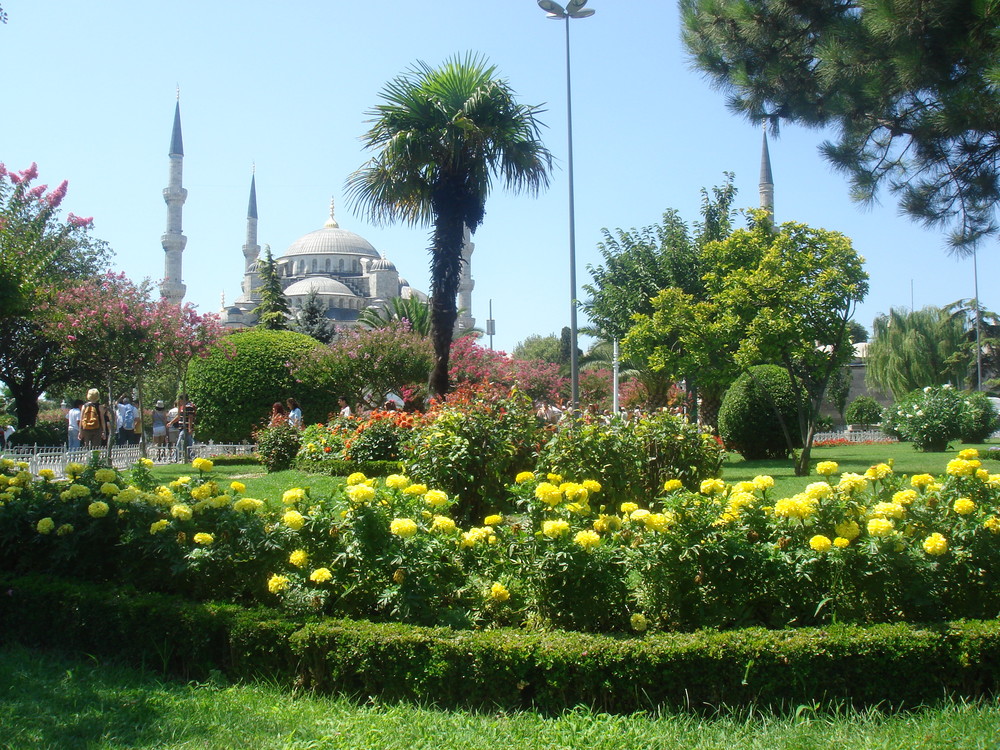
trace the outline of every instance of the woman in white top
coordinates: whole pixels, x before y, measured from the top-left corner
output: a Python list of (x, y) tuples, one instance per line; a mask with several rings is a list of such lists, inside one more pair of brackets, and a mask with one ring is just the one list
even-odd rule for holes
[(80, 400), (75, 400), (72, 407), (67, 414), (68, 434), (68, 449), (76, 449), (81, 447), (79, 434), (80, 430), (81, 408), (84, 402)]
[(352, 412), (350, 407), (345, 397), (341, 396), (338, 400), (338, 403), (340, 407), (340, 417), (348, 417), (352, 416)]
[(303, 417), (301, 409), (294, 398), (288, 398), (286, 402), (288, 410), (287, 416), (287, 420), (289, 424), (297, 429), (302, 429), (303, 425)]

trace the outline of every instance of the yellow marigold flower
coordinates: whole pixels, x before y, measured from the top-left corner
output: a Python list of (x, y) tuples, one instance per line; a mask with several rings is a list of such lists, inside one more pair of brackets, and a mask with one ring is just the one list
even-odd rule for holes
[(809, 484), (805, 489), (804, 492), (808, 497), (815, 499), (823, 499), (829, 497), (833, 492), (831, 485), (826, 482), (817, 482)]
[(753, 506), (757, 501), (757, 497), (750, 492), (744, 491), (737, 491), (732, 493), (728, 500), (728, 508), (733, 511), (738, 512), (743, 508)]
[(290, 554), (289, 559), (289, 563), (294, 566), (300, 568), (308, 564), (309, 558), (307, 550), (297, 549)]
[(867, 522), (867, 528), (869, 535), (876, 537), (882, 537), (887, 536), (893, 532), (894, 528), (893, 522), (884, 518), (873, 518)]
[(850, 543), (850, 539), (840, 536), (836, 536), (833, 541), (833, 546), (840, 548), (846, 548)]
[(360, 472), (354, 472), (349, 475), (347, 479), (347, 485), (350, 486), (366, 483), (367, 479), (364, 473)]
[(535, 497), (547, 505), (553, 507), (561, 502), (562, 494), (557, 486), (549, 482), (542, 482), (535, 488)]
[(589, 493), (583, 485), (578, 483), (570, 482), (561, 485), (559, 489), (563, 493), (568, 501), (575, 502), (583, 504), (587, 503), (589, 497)]
[(186, 504), (179, 503), (172, 506), (170, 510), (171, 515), (179, 520), (184, 521), (191, 520), (193, 513), (191, 507)]
[(110, 509), (108, 504), (102, 501), (95, 501), (88, 506), (88, 514), (94, 518), (101, 518), (106, 516)]
[(55, 527), (54, 520), (50, 517), (46, 517), (39, 520), (36, 526), (37, 532), (41, 534), (48, 534), (52, 532)]
[(212, 461), (208, 459), (199, 457), (194, 459), (191, 466), (201, 472), (209, 472), (215, 467)]
[(390, 524), (390, 533), (403, 538), (408, 538), (414, 536), (418, 529), (417, 525), (412, 519), (406, 518), (394, 518)]
[(923, 489), (934, 483), (934, 477), (929, 474), (915, 474), (911, 479), (911, 486), (917, 489)]
[(501, 524), (503, 521), (503, 516), (499, 514), (493, 514), (488, 516), (484, 520), (484, 524), (487, 526), (495, 526)]
[(244, 483), (237, 481), (232, 481), (229, 488), (238, 493), (242, 493), (246, 491), (246, 486)]
[(347, 488), (346, 493), (351, 503), (355, 505), (361, 505), (374, 499), (376, 495), (376, 491), (371, 487), (366, 484), (355, 484)]
[(683, 488), (683, 483), (678, 479), (675, 478), (666, 480), (663, 487), (663, 492), (672, 492)]
[(292, 488), (285, 491), (282, 496), (282, 502), (287, 505), (293, 505), (306, 499), (306, 493), (304, 489), (300, 488)]
[(849, 493), (864, 489), (867, 485), (867, 479), (859, 474), (847, 472), (841, 475), (840, 481), (837, 486), (838, 490)]
[(160, 520), (155, 522), (150, 525), (149, 534), (154, 535), (165, 529), (169, 526), (169, 521), (165, 519)]
[(298, 510), (287, 510), (282, 517), (282, 522), (287, 526), (294, 531), (300, 530), (305, 525), (305, 518)]
[(702, 481), (700, 485), (700, 493), (706, 495), (712, 495), (719, 494), (725, 491), (726, 487), (725, 483), (723, 480), (716, 478), (711, 478)]
[(911, 489), (903, 490), (894, 493), (892, 499), (893, 502), (903, 506), (907, 506), (917, 499), (918, 495), (916, 491)]
[(839, 463), (832, 461), (822, 461), (817, 464), (816, 469), (817, 473), (823, 476), (831, 476), (837, 472), (839, 468)]
[(147, 458), (140, 458), (138, 462), (141, 465), (147, 468), (153, 468), (154, 463), (151, 459)]
[(214, 537), (212, 534), (204, 532), (199, 532), (194, 535), (193, 540), (195, 544), (203, 545), (207, 546), (214, 543)]
[(534, 473), (529, 471), (522, 471), (517, 474), (515, 478), (515, 483), (520, 484), (527, 482), (532, 481), (535, 477)]
[(327, 567), (322, 567), (313, 571), (310, 575), (310, 580), (315, 583), (324, 583), (332, 579), (332, 573)]
[(993, 516), (983, 521), (983, 526), (993, 533), (996, 534), (1000, 534), (1000, 517)]
[(942, 534), (936, 532), (923, 539), (922, 546), (925, 552), (930, 555), (939, 556), (945, 554), (948, 549), (948, 543), (946, 539)]
[(413, 495), (424, 495), (428, 490), (425, 484), (411, 484), (402, 491), (406, 494)]
[(448, 495), (444, 491), (435, 489), (436, 490), (429, 490), (424, 496), (424, 502), (430, 507), (434, 509), (438, 509), (446, 507), (449, 501)]
[(84, 471), (86, 467), (82, 464), (74, 462), (68, 463), (65, 470), (68, 477), (72, 479), (80, 474)]
[(867, 469), (864, 476), (868, 479), (873, 480), (882, 479), (892, 474), (892, 468), (887, 464), (883, 463), (879, 463)]
[(752, 481), (756, 490), (765, 491), (774, 487), (774, 478), (768, 475), (757, 475)]
[(498, 582), (492, 584), (489, 595), (490, 599), (500, 602), (504, 602), (510, 599), (510, 592), (504, 585)]
[(972, 513), (976, 507), (976, 503), (968, 497), (961, 497), (956, 499), (953, 505), (953, 510), (960, 515), (967, 515)]
[(583, 487), (587, 490), (589, 494), (594, 494), (600, 492), (602, 489), (602, 485), (598, 481), (591, 479), (587, 479), (582, 482)]
[(810, 548), (821, 553), (827, 552), (831, 548), (832, 544), (831, 540), (826, 535), (814, 535), (809, 542)]
[(464, 548), (470, 548), (481, 542), (487, 541), (489, 537), (491, 529), (488, 527), (483, 528), (479, 527), (475, 527), (464, 533), (461, 536), (460, 546)]
[(402, 490), (411, 484), (409, 478), (404, 475), (396, 474), (392, 474), (385, 478), (385, 485), (391, 489)]
[(44, 468), (38, 471), (38, 476), (49, 481), (55, 477), (55, 472), (51, 469)]
[(628, 517), (633, 521), (639, 522), (643, 522), (646, 517), (650, 515), (650, 511), (645, 509), (640, 508), (631, 512)]
[(83, 485), (77, 484), (71, 484), (68, 490), (72, 498), (82, 498), (90, 496), (91, 493), (89, 488)]
[(112, 483), (107, 482), (102, 484), (100, 488), (100, 492), (105, 495), (113, 497), (119, 494), (121, 490), (118, 486)]
[(133, 486), (126, 487), (128, 488), (123, 489), (115, 496), (118, 503), (129, 503), (138, 499), (142, 494), (139, 489)]
[(962, 450), (957, 454), (958, 458), (966, 460), (979, 459), (979, 451), (974, 448), (968, 448)]
[(844, 521), (835, 525), (834, 529), (837, 534), (848, 541), (850, 541), (856, 538), (860, 535), (860, 529), (859, 524), (855, 521), (852, 520), (848, 521)]
[(903, 505), (893, 502), (877, 502), (872, 509), (871, 514), (876, 517), (900, 519), (904, 517), (906, 510)]
[(447, 516), (439, 515), (435, 515), (429, 531), (449, 534), (455, 532), (457, 528), (454, 520)]
[(621, 513), (630, 514), (639, 509), (638, 503), (630, 502), (625, 502), (621, 504), (620, 509)]
[(557, 485), (562, 483), (563, 479), (562, 475), (555, 473), (548, 473), (546, 478), (549, 482)]
[(275, 574), (270, 577), (267, 584), (269, 592), (273, 594), (277, 594), (287, 589), (290, 580), (285, 576)]
[(57, 536), (65, 536), (71, 534), (75, 531), (73, 524), (64, 523), (59, 526), (56, 530)]
[(262, 500), (244, 497), (233, 503), (233, 509), (238, 512), (248, 513), (249, 512), (254, 512), (262, 508), (264, 504)]
[(974, 472), (975, 468), (970, 461), (960, 458), (956, 458), (948, 462), (946, 469), (948, 475), (961, 477), (964, 476), (971, 476)]
[(570, 529), (568, 522), (560, 519), (542, 521), (542, 532), (544, 536), (551, 538), (556, 538), (564, 535), (568, 533)]
[(779, 500), (775, 503), (773, 512), (777, 517), (793, 518), (803, 520), (813, 515), (816, 511), (818, 501), (803, 494), (800, 493), (790, 498), (784, 498)]
[(650, 513), (641, 519), (647, 529), (659, 532), (664, 532), (668, 530), (673, 518), (669, 515), (661, 513)]
[(214, 494), (214, 490), (213, 483), (207, 483), (191, 489), (191, 495), (192, 499), (200, 501), (206, 500)]
[(95, 481), (100, 483), (113, 482), (117, 479), (117, 475), (115, 471), (110, 469), (103, 468), (97, 470), (94, 475)]
[(630, 624), (632, 629), (636, 632), (644, 632), (648, 626), (647, 618), (641, 613), (633, 613), (630, 618)]
[(582, 530), (575, 535), (573, 541), (585, 550), (590, 551), (600, 543), (601, 539), (600, 535), (591, 530)]

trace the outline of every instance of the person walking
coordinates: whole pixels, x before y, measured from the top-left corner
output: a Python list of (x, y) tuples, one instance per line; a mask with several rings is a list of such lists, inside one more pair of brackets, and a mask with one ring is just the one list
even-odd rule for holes
[(166, 456), (168, 411), (165, 408), (165, 403), (161, 400), (157, 400), (152, 415), (152, 443), (155, 450), (154, 452), (158, 460), (164, 460)]
[(177, 408), (178, 412), (173, 422), (178, 431), (175, 454), (175, 461), (186, 464), (190, 459), (190, 455), (194, 440), (196, 409), (195, 404), (188, 399), (187, 395), (183, 394), (177, 401)]
[(87, 391), (87, 399), (81, 408), (79, 436), (81, 447), (99, 449), (107, 439), (109, 432), (108, 410), (100, 402), (100, 391), (96, 388), (92, 388)]
[(137, 408), (133, 405), (128, 397), (123, 395), (119, 400), (117, 407), (117, 437), (116, 441), (118, 445), (130, 445), (138, 442), (135, 430), (135, 425), (138, 414)]
[(72, 402), (71, 407), (67, 414), (67, 441), (68, 448), (72, 450), (80, 448), (81, 444), (80, 439), (80, 431), (81, 409), (84, 403), (82, 400), (77, 399)]

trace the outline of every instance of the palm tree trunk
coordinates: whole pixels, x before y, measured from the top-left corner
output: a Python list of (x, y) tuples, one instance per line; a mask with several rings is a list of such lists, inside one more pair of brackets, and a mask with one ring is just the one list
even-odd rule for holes
[(453, 331), (457, 317), (456, 300), (460, 278), (464, 232), (464, 222), (453, 196), (433, 200), (436, 218), (433, 236), (431, 271), (431, 334), (434, 350), (434, 364), (429, 381), (429, 391), (436, 396), (443, 399), (449, 389), (449, 362)]

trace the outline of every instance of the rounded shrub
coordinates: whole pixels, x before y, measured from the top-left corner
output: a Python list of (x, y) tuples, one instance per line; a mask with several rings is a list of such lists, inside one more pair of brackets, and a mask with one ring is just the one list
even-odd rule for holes
[(36, 425), (16, 430), (9, 440), (9, 446), (29, 446), (33, 445), (46, 446), (56, 446), (65, 445), (67, 441), (67, 429), (65, 423), (46, 422), (40, 421)]
[(791, 448), (801, 448), (801, 438), (798, 428), (798, 403), (788, 372), (777, 365), (760, 365), (751, 368), (734, 382), (723, 398), (718, 421), (720, 436), (728, 448), (735, 450), (748, 460), (786, 457), (791, 450), (777, 414), (780, 413), (792, 442)]
[(311, 351), (321, 346), (314, 338), (289, 331), (269, 331), (250, 329), (226, 336), (207, 357), (193, 360), (189, 368), (187, 382), (188, 394), (198, 407), (196, 434), (201, 441), (234, 442), (249, 440), (253, 431), (268, 414), (272, 403), (294, 397), (302, 404), (310, 419), (324, 419), (329, 412), (336, 411), (336, 393), (298, 383), (290, 373), (289, 363), (294, 364)]
[(256, 432), (254, 436), (260, 463), (266, 467), (269, 472), (283, 471), (291, 467), (299, 450), (301, 442), (301, 435), (298, 429), (286, 422), (281, 423), (264, 428)]
[(845, 413), (845, 418), (848, 424), (859, 424), (872, 425), (880, 423), (882, 419), (882, 408), (875, 399), (869, 396), (861, 395), (854, 399), (848, 407)]
[(912, 442), (916, 449), (928, 452), (942, 452), (947, 450), (949, 442), (960, 437), (966, 424), (967, 403), (965, 395), (948, 385), (937, 387), (930, 386), (916, 390), (907, 395), (886, 412), (882, 428), (904, 441)]
[(970, 392), (965, 395), (966, 406), (964, 423), (960, 437), (963, 443), (982, 443), (994, 432), (1000, 428), (1000, 416), (985, 393), (979, 392)]

